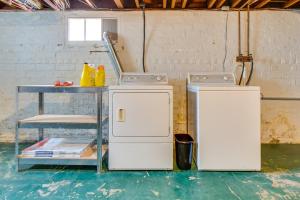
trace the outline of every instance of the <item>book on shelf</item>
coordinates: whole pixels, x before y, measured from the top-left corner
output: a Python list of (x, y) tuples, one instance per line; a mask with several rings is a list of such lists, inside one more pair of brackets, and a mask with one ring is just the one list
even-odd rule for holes
[(91, 147), (96, 144), (96, 140), (92, 139), (88, 139), (60, 138), (45, 138), (44, 140), (40, 141), (33, 145), (27, 148), (22, 151), (22, 155), (26, 156), (35, 157), (39, 157), (60, 158), (67, 158), (65, 157), (74, 158), (79, 158), (90, 153), (93, 153), (90, 151), (92, 151)]

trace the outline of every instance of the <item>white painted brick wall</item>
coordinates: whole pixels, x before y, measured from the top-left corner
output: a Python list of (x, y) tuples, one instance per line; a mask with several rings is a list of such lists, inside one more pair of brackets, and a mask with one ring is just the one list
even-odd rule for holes
[[(115, 80), (110, 61), (106, 53), (89, 54), (89, 51), (103, 49), (102, 45), (75, 45), (66, 41), (66, 25), (67, 17), (113, 17), (118, 18), (119, 41), (117, 48), (121, 61), (126, 71), (142, 71), (142, 15), (139, 11), (123, 12), (102, 11), (94, 12), (81, 11), (67, 12), (44, 12), (31, 13), (17, 12), (6, 12), (0, 13), (0, 126), (0, 141), (12, 141), (14, 136), (14, 124), (16, 119), (14, 107), (16, 85), (27, 84), (51, 84), (56, 80), (72, 80), (78, 85), (82, 66), (84, 62), (105, 64), (107, 70), (108, 84), (113, 84)], [(225, 72), (235, 70), (237, 65), (234, 59), (237, 54), (237, 12), (198, 11), (148, 11), (146, 15), (146, 67), (149, 72), (167, 72), (170, 78), (170, 82), (174, 87), (174, 132), (185, 132), (185, 80), (187, 72), (210, 71), (222, 71), (226, 42), (227, 44), (227, 54), (224, 67)], [(260, 85), (265, 96), (289, 96), (300, 97), (300, 13), (293, 11), (252, 11), (251, 16), (251, 51), (254, 57), (255, 69), (252, 85)], [(265, 101), (262, 105), (262, 142), (300, 143), (300, 102), (275, 102)], [(46, 99), (46, 113), (95, 113), (94, 104), (86, 103), (94, 101), (92, 96), (69, 95), (60, 95), (47, 94)], [(30, 116), (37, 112), (37, 95), (22, 95), (20, 117)], [(37, 131), (27, 130), (22, 130), (24, 139), (32, 139), (29, 134)], [(82, 132), (67, 130), (62, 132), (67, 135), (78, 134), (84, 135), (88, 132)], [(46, 134), (58, 134), (57, 130), (47, 130)], [(242, 40), (245, 48), (245, 32), (243, 31)], [(227, 41), (225, 35), (227, 15)], [(246, 18), (243, 14), (242, 21)]]

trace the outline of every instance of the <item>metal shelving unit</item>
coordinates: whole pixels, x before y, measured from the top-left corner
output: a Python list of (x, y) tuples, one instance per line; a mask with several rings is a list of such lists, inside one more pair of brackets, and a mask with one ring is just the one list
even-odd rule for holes
[[(16, 127), (16, 143), (15, 148), (17, 163), (17, 171), (21, 170), (23, 166), (32, 165), (86, 165), (97, 166), (97, 172), (101, 173), (102, 165), (102, 158), (104, 154), (102, 151), (102, 93), (107, 90), (107, 87), (81, 87), (77, 86), (65, 87), (57, 87), (46, 85), (26, 85), (22, 86), (17, 86), (16, 99), (16, 112), (18, 117), (19, 105), (19, 93), (38, 93), (38, 115), (28, 118), (20, 120), (17, 120)], [(29, 157), (20, 154), (19, 145), (19, 128), (37, 128), (39, 135), (39, 142), (44, 138), (44, 128), (54, 128), (77, 129), (97, 129), (97, 151), (88, 157), (74, 158), (51, 158)], [(44, 114), (44, 93), (70, 93), (95, 94), (97, 105), (97, 112), (96, 116), (86, 115), (49, 115)]]

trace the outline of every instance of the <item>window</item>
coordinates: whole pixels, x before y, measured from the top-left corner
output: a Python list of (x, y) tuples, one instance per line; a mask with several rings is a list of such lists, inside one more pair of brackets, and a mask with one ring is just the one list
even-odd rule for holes
[(71, 41), (101, 41), (102, 39), (102, 19), (100, 18), (69, 18), (68, 21), (68, 40)]

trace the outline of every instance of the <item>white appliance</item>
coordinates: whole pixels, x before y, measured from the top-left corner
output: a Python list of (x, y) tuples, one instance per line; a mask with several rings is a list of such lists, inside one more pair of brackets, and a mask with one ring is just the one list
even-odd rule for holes
[(234, 75), (229, 73), (214, 74), (208, 73), (200, 74), (188, 74), (188, 131), (193, 137), (195, 141), (194, 157), (198, 170), (226, 171), (257, 171), (261, 170), (260, 118), (260, 88), (249, 86), (236, 86)]
[(163, 74), (145, 74), (123, 73), (120, 76), (120, 85), (113, 86), (109, 86), (109, 158), (108, 166), (109, 170), (173, 170), (173, 90), (172, 86), (167, 85), (168, 81), (167, 76)]
[(164, 74), (153, 74), (145, 73), (141, 74), (135, 73), (124, 73), (117, 56), (113, 45), (110, 39), (109, 33), (104, 33), (103, 37), (113, 65), (115, 73), (118, 79), (118, 85), (114, 86), (109, 86), (109, 160), (108, 165), (109, 170), (173, 170), (173, 87), (168, 85), (168, 77)]

